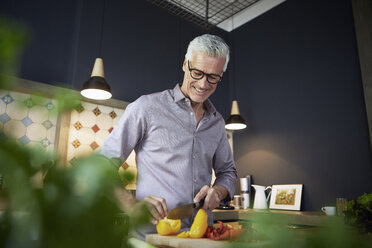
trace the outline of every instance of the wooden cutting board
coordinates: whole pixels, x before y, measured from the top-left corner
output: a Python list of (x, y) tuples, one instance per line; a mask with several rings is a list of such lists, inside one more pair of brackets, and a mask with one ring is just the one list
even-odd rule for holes
[(178, 238), (175, 236), (162, 236), (158, 234), (150, 234), (146, 235), (146, 242), (152, 245), (156, 246), (160, 246), (180, 248), (223, 248), (228, 246), (229, 242), (227, 241), (215, 241), (210, 239), (204, 238), (197, 239), (187, 238)]

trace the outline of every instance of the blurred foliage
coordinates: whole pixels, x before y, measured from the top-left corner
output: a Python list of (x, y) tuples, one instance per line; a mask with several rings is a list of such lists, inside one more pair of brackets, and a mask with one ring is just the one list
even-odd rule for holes
[(315, 226), (293, 225), (287, 223), (293, 223), (293, 219), (288, 215), (284, 214), (275, 214), (268, 212), (253, 213), (249, 221), (242, 223), (246, 231), (241, 235), (239, 239), (231, 243), (230, 248), (250, 247), (285, 248), (293, 247), (298, 248), (327, 248), (331, 247), (346, 248), (366, 248), (372, 246), (372, 237), (367, 235), (360, 235), (356, 229), (346, 224), (342, 217), (332, 216), (324, 216), (324, 223), (320, 226)]
[(368, 233), (372, 236), (372, 193), (365, 193), (356, 200), (349, 201), (347, 205), (347, 210), (345, 214), (346, 219), (348, 223), (358, 228), (358, 230), (362, 233)]
[[(149, 223), (150, 214), (147, 205), (138, 202), (133, 208), (129, 207), (123, 208), (123, 204), (115, 193), (117, 189), (123, 189), (123, 184), (118, 173), (119, 161), (110, 159), (98, 154), (76, 159), (71, 166), (58, 163), (58, 154), (51, 152), (47, 152), (43, 146), (25, 146), (18, 141), (7, 137), (1, 130), (0, 138), (0, 247), (93, 247), (126, 247), (133, 243), (139, 243), (132, 239), (128, 244), (128, 234), (132, 228)], [(16, 75), (18, 67), (18, 60), (23, 47), (27, 42), (28, 33), (24, 27), (0, 17), (0, 89), (12, 89), (16, 80), (10, 80), (6, 75)], [(67, 89), (59, 89), (53, 97), (57, 102), (54, 114), (60, 115), (63, 111), (67, 111), (80, 106), (80, 95)], [(36, 91), (31, 100), (36, 104), (42, 104), (42, 97), (50, 97)], [(123, 173), (127, 181), (134, 176)]]

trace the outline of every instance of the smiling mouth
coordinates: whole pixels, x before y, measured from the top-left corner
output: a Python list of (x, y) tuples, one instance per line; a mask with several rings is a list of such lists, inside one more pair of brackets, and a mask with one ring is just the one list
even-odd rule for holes
[(194, 86), (193, 87), (196, 91), (197, 92), (201, 94), (203, 94), (208, 91), (206, 89), (204, 90), (199, 89)]

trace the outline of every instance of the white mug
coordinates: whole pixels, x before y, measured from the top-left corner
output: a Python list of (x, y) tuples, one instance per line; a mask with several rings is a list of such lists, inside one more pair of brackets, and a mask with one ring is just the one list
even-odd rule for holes
[(332, 216), (336, 215), (336, 207), (332, 206), (324, 206), (326, 207), (322, 207), (321, 210), (327, 215)]

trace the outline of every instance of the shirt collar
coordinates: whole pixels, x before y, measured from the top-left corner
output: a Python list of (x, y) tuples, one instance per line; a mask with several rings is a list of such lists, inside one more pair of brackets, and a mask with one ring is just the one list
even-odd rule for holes
[[(179, 102), (177, 101), (185, 100), (186, 98), (184, 94), (182, 92), (180, 88), (180, 84), (178, 84), (174, 87), (173, 92), (174, 102)], [(206, 110), (209, 114), (214, 114), (212, 115), (216, 116), (216, 110), (215, 108), (209, 99), (207, 99), (204, 103), (204, 108), (205, 106)]]

